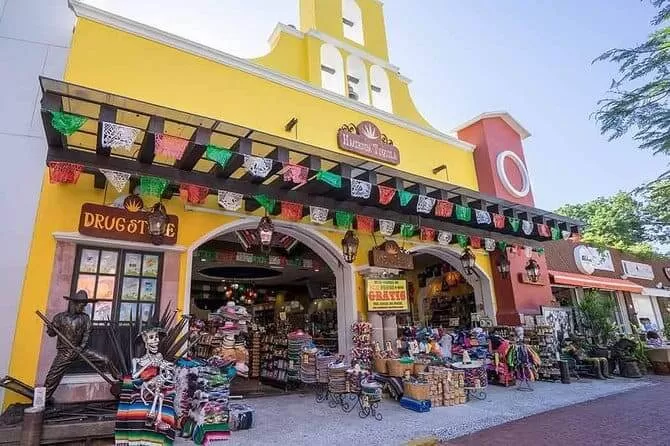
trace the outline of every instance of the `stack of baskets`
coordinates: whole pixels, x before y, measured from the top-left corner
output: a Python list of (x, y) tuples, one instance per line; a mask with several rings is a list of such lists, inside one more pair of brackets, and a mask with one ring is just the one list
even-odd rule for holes
[(430, 385), (427, 383), (408, 381), (407, 380), (403, 382), (403, 396), (409, 398), (413, 399), (417, 401), (423, 401), (431, 399), (430, 394)]
[(388, 375), (392, 377), (403, 377), (407, 371), (412, 374), (414, 367), (414, 361), (410, 358), (405, 357), (398, 359), (388, 359), (386, 362), (387, 367)]

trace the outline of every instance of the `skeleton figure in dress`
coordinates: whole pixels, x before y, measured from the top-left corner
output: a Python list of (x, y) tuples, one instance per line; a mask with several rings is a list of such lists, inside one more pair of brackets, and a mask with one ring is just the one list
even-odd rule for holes
[(165, 360), (159, 351), (160, 335), (161, 331), (157, 328), (151, 328), (142, 332), (141, 336), (145, 345), (146, 352), (144, 356), (133, 359), (133, 379), (142, 381), (140, 388), (140, 397), (145, 405), (149, 405), (149, 401), (151, 401), (151, 408), (148, 416), (147, 423), (155, 425), (158, 429), (163, 430), (168, 429), (170, 426), (163, 422), (162, 417), (163, 404), (166, 392), (170, 390), (174, 386), (175, 372), (175, 368), (174, 364)]

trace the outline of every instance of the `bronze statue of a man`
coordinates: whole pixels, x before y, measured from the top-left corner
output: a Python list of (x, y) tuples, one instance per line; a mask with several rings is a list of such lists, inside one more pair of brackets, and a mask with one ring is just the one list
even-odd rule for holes
[[(68, 368), (80, 358), (84, 358), (110, 372), (114, 377), (118, 377), (118, 372), (111, 362), (105, 357), (96, 352), (87, 349), (88, 342), (92, 327), (91, 319), (84, 311), (87, 304), (92, 301), (88, 299), (87, 292), (79, 289), (73, 297), (64, 296), (69, 302), (68, 310), (55, 315), (51, 323), (47, 325), (47, 333), (50, 337), (59, 336), (57, 342), (57, 353), (48, 372), (44, 385), (46, 389), (46, 399), (50, 399), (60, 383)], [(72, 349), (62, 338), (63, 336), (76, 350)]]

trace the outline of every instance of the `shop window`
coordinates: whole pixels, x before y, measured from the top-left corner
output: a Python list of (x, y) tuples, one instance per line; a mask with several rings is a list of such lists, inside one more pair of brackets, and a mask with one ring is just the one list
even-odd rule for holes
[(364, 45), (363, 21), (361, 9), (355, 0), (342, 0), (342, 11), (343, 33), (344, 37), (361, 45)]
[(323, 44), (321, 47), (321, 86), (325, 89), (341, 95), (345, 95), (344, 86), (344, 74), (343, 59), (338, 49), (330, 44)]
[(362, 60), (358, 56), (349, 55), (347, 58), (347, 75), (348, 95), (350, 98), (366, 104), (370, 104), (369, 88), (365, 66)]
[(373, 106), (379, 109), (392, 113), (392, 104), (390, 92), (389, 81), (386, 71), (381, 66), (373, 65), (370, 69), (370, 77), (371, 101)]
[[(106, 326), (110, 321), (118, 322), (129, 327), (130, 321), (135, 321), (140, 317), (146, 322), (154, 314), (154, 310), (159, 307), (162, 256), (157, 253), (90, 247), (78, 247), (76, 262), (71, 291), (85, 290), (90, 298), (96, 301), (88, 304), (85, 310), (92, 320), (93, 327), (89, 341), (90, 348), (108, 356), (111, 352), (107, 339)], [(90, 371), (84, 364), (76, 367), (76, 372), (86, 372)]]

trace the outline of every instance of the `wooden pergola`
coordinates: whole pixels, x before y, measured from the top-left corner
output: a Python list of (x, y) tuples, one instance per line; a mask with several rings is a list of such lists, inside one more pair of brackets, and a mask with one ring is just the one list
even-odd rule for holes
[[(582, 222), (538, 209), (509, 202), (444, 182), (416, 176), (376, 162), (312, 146), (289, 138), (269, 134), (232, 123), (204, 117), (52, 79), (41, 77), (43, 123), (48, 145), (47, 162), (69, 162), (84, 166), (83, 172), (95, 176), (94, 187), (105, 189), (106, 179), (99, 169), (107, 169), (131, 174), (130, 191), (134, 189), (141, 176), (159, 177), (170, 181), (162, 197), (168, 199), (179, 190), (179, 184), (191, 184), (206, 187), (211, 194), (223, 189), (245, 195), (245, 210), (252, 213), (261, 206), (252, 196), (262, 194), (277, 200), (303, 204), (303, 215), (309, 215), (309, 206), (316, 206), (358, 214), (397, 222), (396, 229), (403, 223), (472, 236), (489, 237), (509, 243), (538, 247), (549, 238), (540, 236), (536, 229), (528, 236), (507, 226), (499, 231), (490, 225), (483, 227), (473, 221), (466, 223), (453, 218), (443, 218), (430, 214), (416, 214), (417, 195), (424, 195), (468, 207), (543, 224), (577, 234)], [(140, 133), (131, 153), (103, 147), (101, 140), (103, 122), (115, 123), (139, 129)], [(309, 181), (302, 185), (286, 182), (280, 173), (284, 162), (308, 167), (310, 179), (320, 170), (336, 173), (342, 177), (342, 187), (338, 189), (320, 181)], [(155, 154), (154, 135), (161, 133), (189, 140), (185, 153), (179, 161)], [(61, 135), (51, 124), (51, 113), (59, 111), (76, 114), (88, 118), (83, 127), (70, 136)], [(271, 173), (264, 178), (254, 177), (242, 168), (245, 154), (274, 160)], [(397, 193), (388, 205), (379, 204), (377, 184), (416, 193), (409, 204), (401, 206)], [(229, 148), (235, 154), (223, 168), (204, 156), (208, 144)], [(373, 185), (370, 199), (352, 198), (349, 193), (351, 178), (366, 181)]]

